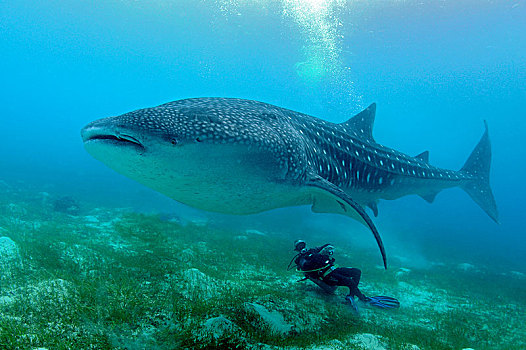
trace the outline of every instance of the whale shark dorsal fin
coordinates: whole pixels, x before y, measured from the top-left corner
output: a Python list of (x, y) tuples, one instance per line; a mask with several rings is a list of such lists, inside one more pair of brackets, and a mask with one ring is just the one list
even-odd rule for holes
[(374, 141), (372, 134), (372, 130), (374, 122), (376, 109), (376, 103), (372, 103), (371, 105), (342, 124), (343, 125), (351, 128), (355, 131), (360, 134), (365, 138), (369, 140)]
[(425, 151), (415, 156), (415, 158), (422, 160), (427, 163), (429, 163), (429, 151)]

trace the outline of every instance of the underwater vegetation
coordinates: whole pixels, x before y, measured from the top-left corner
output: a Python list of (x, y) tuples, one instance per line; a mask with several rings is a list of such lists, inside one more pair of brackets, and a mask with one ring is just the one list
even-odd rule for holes
[(81, 202), (82, 214), (76, 215), (55, 209), (53, 195), (9, 187), (0, 197), (0, 349), (216, 349), (466, 349), (520, 349), (526, 347), (526, 299), (525, 276), (518, 272), (496, 271), (462, 262), (455, 264), (436, 264), (424, 269), (410, 269), (394, 261), (387, 271), (373, 262), (378, 259), (373, 252), (361, 251), (342, 241), (332, 241), (338, 249), (335, 255), (340, 266), (358, 265), (362, 270), (362, 290), (369, 295), (391, 294), (401, 301), (401, 309), (386, 311), (362, 307), (361, 317), (354, 317), (344, 299), (344, 289), (328, 296), (310, 282), (296, 282), (302, 277), (285, 269), (293, 254), (290, 234), (252, 230), (226, 230), (206, 221), (183, 224), (172, 216), (146, 215), (115, 208), (100, 208)]
[(53, 200), (53, 210), (63, 212), (68, 214), (77, 215), (80, 213), (80, 207), (76, 200), (73, 198), (68, 196), (64, 196)]

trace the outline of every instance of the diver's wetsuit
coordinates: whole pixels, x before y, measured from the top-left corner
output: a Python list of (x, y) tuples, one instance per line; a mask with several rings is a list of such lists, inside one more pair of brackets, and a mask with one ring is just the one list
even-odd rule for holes
[(325, 245), (307, 250), (304, 254), (300, 253), (295, 260), (298, 269), (304, 272), (305, 276), (311, 279), (317, 279), (322, 281), (329, 286), (345, 286), (349, 288), (349, 296), (356, 296), (362, 301), (366, 301), (366, 297), (358, 288), (361, 275), (361, 271), (356, 268), (334, 268), (334, 261), (336, 260), (329, 255), (319, 253), (330, 244), (325, 244)]

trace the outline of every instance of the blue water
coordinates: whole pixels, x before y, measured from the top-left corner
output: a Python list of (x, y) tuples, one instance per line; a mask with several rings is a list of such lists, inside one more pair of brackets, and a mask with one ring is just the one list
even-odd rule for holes
[[(174, 211), (187, 209), (108, 169), (84, 152), (78, 130), (89, 121), (182, 98), (206, 96), (238, 97), (259, 100), (307, 113), (335, 122), (344, 121), (374, 101), (378, 106), (374, 135), (377, 142), (413, 155), (429, 149), (433, 165), (459, 170), (483, 132), (483, 120), (488, 120), (493, 149), (491, 182), (500, 213), (501, 225), (496, 225), (459, 188), (442, 192), (431, 206), (416, 196), (379, 204), (380, 216), (375, 220), (386, 241), (388, 254), (395, 255), (399, 251), (432, 260), (454, 259), (474, 263), (488, 263), (525, 272), (526, 252), (524, 216), (526, 143), (526, 1), (325, 1), (321, 0), (199, 1), (16, 1), (0, 1), (0, 147), (0, 179), (12, 184), (30, 184), (37, 190), (69, 195), (104, 206), (132, 207), (145, 211)], [(312, 214), (306, 209), (286, 209), (256, 217), (262, 226), (278, 221), (287, 232), (314, 223), (326, 234), (346, 233), (347, 218)], [(372, 250), (376, 249), (368, 233), (351, 223), (356, 239), (367, 238)], [(275, 220), (293, 212), (296, 220)]]

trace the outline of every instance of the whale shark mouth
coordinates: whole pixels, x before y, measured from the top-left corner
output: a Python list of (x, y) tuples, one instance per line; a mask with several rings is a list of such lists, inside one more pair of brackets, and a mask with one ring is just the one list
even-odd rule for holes
[(86, 128), (82, 130), (82, 134), (83, 140), (85, 144), (93, 142), (101, 142), (115, 145), (116, 146), (128, 146), (137, 147), (144, 151), (144, 145), (140, 141), (133, 137), (129, 135), (124, 134), (117, 132), (113, 133), (103, 132), (94, 128)]
[(90, 137), (86, 140), (84, 142), (96, 140), (107, 140), (111, 141), (127, 143), (131, 143), (142, 147), (142, 144), (136, 139), (128, 135), (118, 135), (120, 136), (112, 135), (95, 135)]

